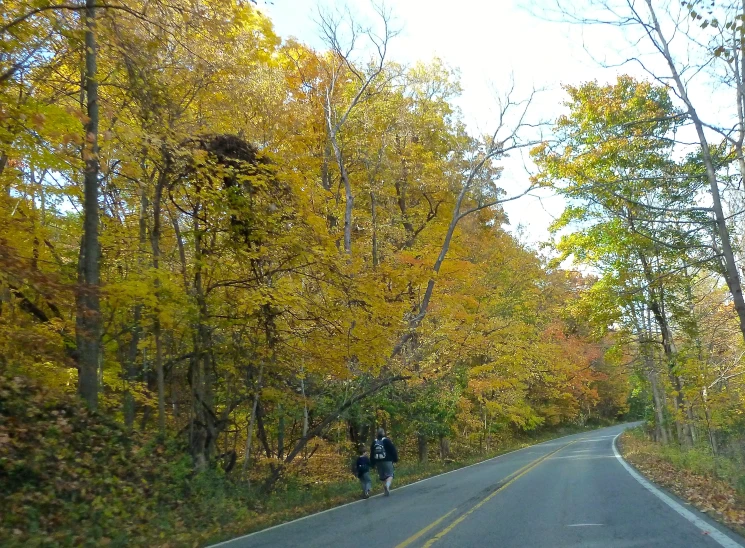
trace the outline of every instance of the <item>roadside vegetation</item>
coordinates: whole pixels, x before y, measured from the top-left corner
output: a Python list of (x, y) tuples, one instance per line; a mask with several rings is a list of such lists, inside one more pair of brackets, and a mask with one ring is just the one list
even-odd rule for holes
[(725, 455), (714, 455), (709, 447), (704, 446), (688, 449), (673, 445), (664, 445), (653, 440), (648, 431), (641, 427), (627, 431), (619, 437), (619, 449), (623, 457), (649, 479), (668, 490), (716, 520), (726, 525), (741, 534), (745, 534), (745, 471), (742, 453), (738, 452)]
[[(334, 453), (309, 461), (307, 467), (290, 476), (270, 497), (244, 482), (237, 482), (219, 469), (195, 473), (182, 439), (175, 437), (162, 441), (143, 433), (129, 432), (103, 414), (89, 411), (77, 398), (48, 390), (19, 377), (0, 377), (0, 440), (4, 446), (0, 456), (0, 498), (4, 502), (0, 519), (0, 536), (5, 547), (50, 546), (191, 546), (217, 542), (360, 498), (359, 485), (350, 472), (351, 460)], [(422, 463), (409, 455), (397, 469), (396, 486), (400, 486), (554, 437), (584, 430), (591, 427), (570, 426), (510, 439), (488, 454)]]

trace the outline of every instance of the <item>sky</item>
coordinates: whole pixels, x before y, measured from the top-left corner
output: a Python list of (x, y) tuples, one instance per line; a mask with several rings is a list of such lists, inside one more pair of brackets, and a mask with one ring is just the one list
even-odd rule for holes
[[(579, 84), (588, 80), (611, 81), (624, 72), (642, 78), (642, 70), (633, 64), (614, 68), (604, 68), (600, 65), (609, 58), (623, 58), (625, 40), (607, 27), (588, 27), (553, 21), (538, 3), (549, 0), (390, 0), (385, 4), (393, 12), (394, 24), (402, 33), (391, 42), (390, 59), (407, 64), (440, 57), (447, 65), (460, 71), (462, 94), (456, 101), (471, 132), (484, 133), (495, 126), (496, 93), (504, 93), (514, 81), (516, 97), (526, 97), (534, 89), (540, 90), (531, 108), (533, 121), (552, 122), (562, 111), (562, 103), (566, 96), (560, 87), (564, 84)], [(258, 7), (272, 18), (277, 33), (284, 38), (292, 36), (318, 49), (324, 48), (315, 22), (319, 7), (348, 7), (358, 20), (374, 22), (375, 16), (369, 0), (274, 0)], [(544, 190), (504, 205), (511, 224), (505, 228), (514, 232), (519, 230), (523, 241), (535, 246), (549, 239), (548, 226), (563, 210), (564, 201)], [(520, 154), (513, 154), (506, 162), (502, 183), (508, 194), (517, 194), (528, 186), (530, 162)]]

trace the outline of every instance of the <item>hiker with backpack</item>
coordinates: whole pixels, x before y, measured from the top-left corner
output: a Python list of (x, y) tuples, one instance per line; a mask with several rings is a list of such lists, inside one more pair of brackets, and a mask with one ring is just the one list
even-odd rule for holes
[(376, 467), (380, 480), (384, 482), (384, 488), (385, 496), (389, 496), (392, 480), (394, 476), (394, 463), (398, 462), (398, 455), (396, 447), (385, 435), (385, 430), (382, 428), (378, 428), (376, 439), (372, 443), (370, 453), (373, 464)]
[(360, 481), (363, 491), (363, 498), (368, 498), (372, 487), (370, 475), (371, 462), (369, 458), (365, 447), (361, 446), (359, 450), (359, 455), (355, 463), (354, 472)]

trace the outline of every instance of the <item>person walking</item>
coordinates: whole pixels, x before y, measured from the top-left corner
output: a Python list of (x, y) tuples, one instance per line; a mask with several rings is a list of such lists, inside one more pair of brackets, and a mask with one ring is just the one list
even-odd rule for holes
[(358, 478), (361, 484), (363, 491), (363, 498), (367, 499), (372, 488), (370, 475), (371, 463), (365, 447), (361, 446), (359, 450), (359, 455), (355, 464), (355, 474)]
[(394, 463), (398, 463), (398, 454), (395, 445), (386, 437), (384, 428), (379, 428), (376, 437), (371, 446), (370, 454), (372, 459), (373, 464), (376, 468), (380, 479), (384, 484), (384, 488), (385, 496), (389, 496), (392, 482), (394, 475)]

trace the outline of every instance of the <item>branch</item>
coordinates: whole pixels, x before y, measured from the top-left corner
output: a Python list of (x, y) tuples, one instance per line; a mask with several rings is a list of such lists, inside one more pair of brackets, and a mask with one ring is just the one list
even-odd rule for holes
[(0, 28), (0, 34), (4, 34), (11, 28), (23, 22), (33, 16), (43, 12), (57, 10), (80, 11), (87, 9), (89, 7), (95, 8), (120, 10), (144, 19), (144, 15), (123, 5), (97, 4), (91, 6), (71, 4), (56, 4), (52, 5), (42, 6), (31, 10), (23, 15), (19, 16)]

